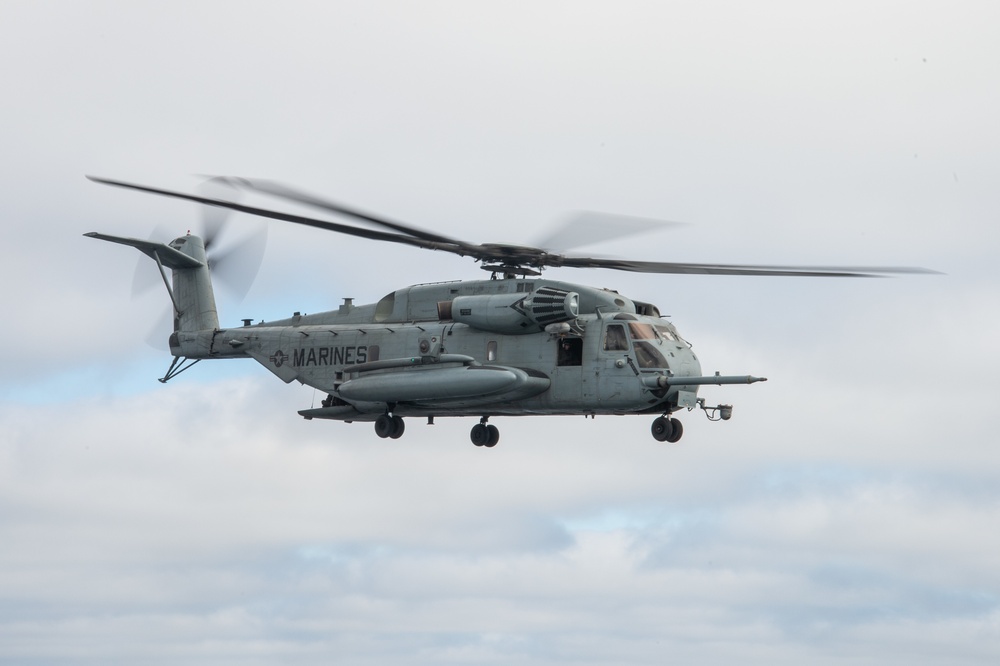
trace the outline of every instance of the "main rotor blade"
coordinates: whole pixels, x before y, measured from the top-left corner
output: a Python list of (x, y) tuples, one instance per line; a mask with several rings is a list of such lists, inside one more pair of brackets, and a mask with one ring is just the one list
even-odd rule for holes
[(220, 177), (237, 187), (242, 187), (283, 199), (353, 218), (379, 226), (394, 230), (422, 240), (474, 248), (471, 244), (427, 231), (353, 208), (288, 186), (275, 181), (237, 177)]
[[(473, 245), (372, 216), (307, 195), (302, 195), (312, 205), (404, 232), (400, 234), (362, 228), (215, 199), (91, 176), (86, 177), (95, 182), (215, 206), (266, 218), (289, 222), (369, 239), (391, 242), (472, 257), (485, 263), (497, 264), (489, 267), (499, 271), (516, 268), (575, 267), (601, 268), (644, 273), (718, 275), (832, 277), (879, 277), (895, 274), (939, 274), (932, 270), (910, 267), (862, 267), (745, 265), (637, 261), (602, 258), (565, 256), (548, 252), (540, 248), (497, 244)], [(275, 184), (266, 188), (269, 193), (307, 203), (298, 192)]]
[(940, 274), (936, 271), (914, 267), (854, 267), (742, 265), (636, 261), (580, 257), (560, 257), (551, 262), (552, 266), (600, 268), (636, 272), (670, 274), (772, 276), (830, 277), (884, 277), (894, 274)]
[(559, 225), (549, 230), (547, 235), (533, 244), (537, 247), (561, 252), (571, 249), (679, 226), (685, 223), (592, 211), (578, 211), (571, 214)]
[(476, 256), (475, 246), (457, 245), (452, 243), (423, 240), (408, 236), (350, 226), (303, 216), (284, 213), (223, 200), (214, 199), (114, 180), (90, 176), (86, 177), (93, 182), (160, 195), (233, 210), (257, 216), (289, 222), (369, 239), (399, 243), (427, 249), (446, 251), (463, 256), (467, 255)]

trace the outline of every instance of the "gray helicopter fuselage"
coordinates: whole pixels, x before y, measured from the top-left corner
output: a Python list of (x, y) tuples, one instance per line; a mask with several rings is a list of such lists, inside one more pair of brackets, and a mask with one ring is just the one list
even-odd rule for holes
[[(681, 377), (699, 377), (702, 368), (690, 346), (652, 305), (635, 302), (615, 292), (551, 280), (512, 278), (414, 285), (391, 293), (375, 304), (356, 306), (348, 298), (338, 310), (216, 331), (179, 331), (171, 337), (172, 353), (190, 358), (252, 357), (285, 382), (297, 381), (330, 394), (322, 409), (310, 410), (308, 416), (346, 420), (371, 420), (389, 410), (402, 415), (442, 415), (615, 414), (670, 411), (695, 406), (697, 386), (675, 383)], [(667, 387), (660, 377), (672, 377), (675, 381)]]

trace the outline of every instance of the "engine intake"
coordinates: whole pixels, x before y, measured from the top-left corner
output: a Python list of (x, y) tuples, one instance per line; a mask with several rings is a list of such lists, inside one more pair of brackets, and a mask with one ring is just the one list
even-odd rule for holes
[(575, 292), (570, 292), (549, 287), (543, 287), (529, 294), (514, 294), (459, 296), (451, 301), (439, 303), (438, 308), (441, 318), (463, 323), (480, 330), (508, 334), (523, 334), (534, 333), (544, 330), (546, 326), (554, 323), (571, 321), (579, 317), (579, 295)]

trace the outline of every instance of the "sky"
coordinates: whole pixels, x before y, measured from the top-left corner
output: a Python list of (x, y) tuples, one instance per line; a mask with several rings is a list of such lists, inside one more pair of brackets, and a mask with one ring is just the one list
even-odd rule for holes
[[(0, 664), (307, 664), (662, 664), (988, 664), (1000, 661), (1000, 453), (997, 446), (1000, 208), (999, 6), (992, 2), (364, 2), (0, 2), (0, 149), (4, 361), (0, 382)], [(873, 280), (674, 276), (553, 268), (546, 277), (613, 289), (658, 306), (693, 344), (707, 373), (766, 375), (768, 383), (702, 389), (709, 403), (733, 403), (733, 420), (712, 424), (699, 411), (683, 415), (685, 438), (672, 446), (651, 439), (649, 417), (496, 418), (502, 442), (488, 451), (469, 444), (470, 419), (412, 420), (402, 440), (379, 440), (368, 425), (303, 420), (295, 413), (323, 399), (307, 387), (283, 384), (250, 360), (200, 364), (164, 385), (156, 381), (171, 361), (162, 338), (146, 341), (169, 302), (161, 289), (132, 296), (138, 252), (82, 237), (89, 231), (163, 240), (200, 227), (198, 206), (93, 184), (87, 174), (194, 192), (205, 173), (269, 178), (469, 242), (531, 243), (576, 209), (683, 222), (654, 233), (582, 247), (577, 252), (642, 260), (782, 264), (922, 266), (943, 273)], [(223, 324), (334, 309), (345, 296), (366, 304), (410, 283), (485, 277), (469, 260), (270, 222), (264, 263), (245, 299), (217, 290)], [(238, 214), (225, 230), (232, 242), (263, 225)]]

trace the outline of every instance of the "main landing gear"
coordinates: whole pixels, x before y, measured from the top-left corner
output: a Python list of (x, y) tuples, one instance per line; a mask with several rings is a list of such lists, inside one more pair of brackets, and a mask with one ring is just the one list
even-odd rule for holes
[(657, 441), (675, 443), (679, 441), (683, 434), (683, 427), (681, 423), (678, 419), (669, 417), (665, 415), (659, 417), (653, 421), (651, 428), (652, 435)]
[[(379, 415), (376, 419), (374, 425), (376, 435), (381, 438), (399, 439), (403, 435), (405, 428), (404, 420), (400, 416), (387, 413)], [(497, 427), (487, 423), (487, 417), (483, 417), (480, 422), (471, 428), (470, 437), (473, 444), (478, 447), (492, 448), (499, 442), (500, 434)], [(433, 423), (432, 419), (429, 423)]]
[(381, 438), (388, 438), (397, 439), (401, 437), (405, 429), (405, 424), (402, 418), (398, 415), (382, 414), (375, 420), (375, 432)]
[(470, 434), (470, 438), (473, 444), (478, 447), (484, 446), (488, 448), (492, 448), (499, 442), (500, 434), (497, 427), (487, 423), (487, 417), (483, 417), (481, 421), (472, 428)]

